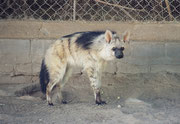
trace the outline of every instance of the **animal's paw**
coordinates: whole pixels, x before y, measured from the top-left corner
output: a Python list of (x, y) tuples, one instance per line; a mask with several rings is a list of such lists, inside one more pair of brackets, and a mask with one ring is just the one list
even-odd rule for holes
[(104, 101), (96, 101), (96, 104), (99, 105), (103, 105), (108, 104)]
[(54, 106), (54, 104), (49, 102), (48, 103), (49, 106)]
[(61, 100), (62, 104), (67, 104), (67, 101), (63, 100), (62, 101)]

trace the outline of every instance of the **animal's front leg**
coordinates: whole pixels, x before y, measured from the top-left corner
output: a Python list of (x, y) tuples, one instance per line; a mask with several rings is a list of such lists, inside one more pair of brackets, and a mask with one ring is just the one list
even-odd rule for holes
[(96, 104), (101, 105), (106, 104), (106, 102), (104, 101), (102, 101), (100, 91), (97, 91), (95, 95), (96, 102), (95, 100)]
[(91, 86), (93, 90), (95, 99), (95, 103), (99, 105), (106, 104), (106, 102), (104, 101), (102, 101), (101, 96), (100, 90), (101, 88), (101, 72), (98, 70), (92, 67), (89, 68), (85, 70), (87, 70), (87, 73), (89, 77), (91, 84)]

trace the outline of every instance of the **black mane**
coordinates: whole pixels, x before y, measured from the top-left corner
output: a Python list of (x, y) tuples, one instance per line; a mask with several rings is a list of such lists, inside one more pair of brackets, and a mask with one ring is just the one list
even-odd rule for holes
[[(72, 37), (77, 34), (81, 34), (77, 39), (76, 41), (77, 45), (81, 46), (83, 49), (89, 49), (90, 47), (90, 45), (92, 45), (94, 39), (103, 34), (105, 34), (105, 31), (90, 31), (86, 32), (78, 32), (64, 36), (62, 37), (64, 38), (68, 38)], [(116, 32), (112, 32), (113, 34)]]
[(89, 49), (90, 45), (92, 44), (94, 39), (98, 37), (98, 36), (103, 34), (106, 32), (100, 31), (92, 31), (90, 32), (85, 32), (79, 37), (78, 38), (76, 41), (76, 43), (82, 47), (84, 49)]

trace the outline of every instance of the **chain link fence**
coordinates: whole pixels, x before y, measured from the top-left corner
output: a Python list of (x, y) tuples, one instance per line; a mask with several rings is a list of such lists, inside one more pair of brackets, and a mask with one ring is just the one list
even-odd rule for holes
[(30, 19), (49, 20), (72, 21), (76, 20), (95, 21), (180, 21), (180, 0), (0, 0), (0, 19)]

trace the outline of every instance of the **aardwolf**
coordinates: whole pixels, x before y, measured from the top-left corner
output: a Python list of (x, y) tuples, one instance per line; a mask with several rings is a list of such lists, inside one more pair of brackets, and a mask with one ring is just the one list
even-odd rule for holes
[[(91, 86), (93, 90), (95, 99), (95, 103), (99, 105), (107, 103), (101, 100), (100, 87), (101, 89), (101, 78), (102, 72), (106, 62), (115, 59), (115, 58), (120, 59), (124, 56), (123, 52), (125, 48), (124, 47), (124, 43), (129, 40), (129, 32), (124, 33), (123, 38), (120, 39), (114, 31), (107, 30), (105, 31), (96, 31), (82, 32), (78, 32), (68, 35), (64, 36), (58, 40), (53, 44), (50, 47), (46, 52), (44, 59), (42, 61), (40, 75), (40, 81), (42, 92), (46, 94), (46, 98), (49, 105), (53, 105), (52, 98), (52, 92), (56, 87), (58, 90), (58, 97), (62, 99), (61, 91), (71, 74), (72, 70), (72, 66), (81, 66), (86, 71), (88, 76), (91, 83)], [(62, 100), (63, 104), (66, 102)]]

